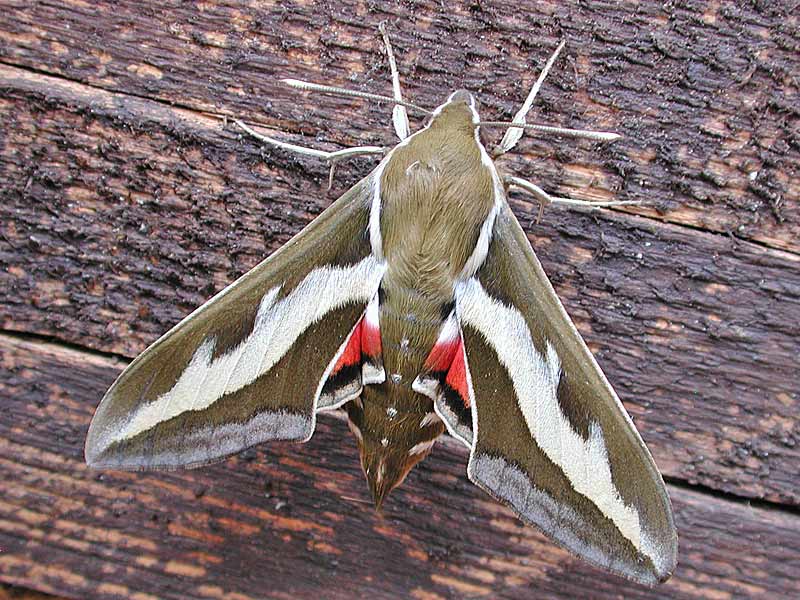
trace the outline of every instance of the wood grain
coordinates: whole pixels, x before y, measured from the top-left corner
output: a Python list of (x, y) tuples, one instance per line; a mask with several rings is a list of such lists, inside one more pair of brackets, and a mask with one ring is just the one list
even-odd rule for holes
[(474, 3), (382, 3), (348, 0), (320, 9), (317, 3), (241, 3), (229, 0), (198, 5), (171, 0), (148, 6), (135, 1), (12, 2), (0, 15), (1, 60), (96, 86), (199, 110), (251, 118), (283, 129), (347, 143), (373, 140), (377, 128), (389, 140), (385, 108), (321, 97), (306, 102), (279, 85), (278, 77), (292, 76), (386, 94), (390, 89), (376, 24), (386, 20), (393, 35), (407, 96), (424, 106), (436, 106), (453, 90), (463, 86), (479, 93), (484, 116), (508, 120), (513, 115), (543, 62), (561, 39), (569, 41), (567, 51), (541, 92), (536, 111), (538, 120), (570, 126), (611, 128), (624, 132), (625, 139), (600, 156), (577, 150), (574, 141), (555, 143), (528, 140), (509, 162), (513, 169), (554, 191), (604, 199), (610, 196), (647, 201), (650, 207), (630, 210), (673, 222), (734, 235), (797, 252), (800, 220), (797, 129), (800, 121), (798, 16), (789, 2), (739, 3), (694, 1), (637, 3), (536, 1), (525, 5), (509, 0)]
[(553, 598), (745, 598), (781, 593), (800, 568), (800, 516), (671, 487), (681, 541), (681, 559), (674, 579), (654, 591), (599, 572), (552, 545), (465, 479), (466, 452), (456, 441), (443, 442), (389, 499), (381, 516), (373, 511), (358, 463), (357, 452), (342, 418), (322, 418), (312, 441), (305, 445), (279, 444), (264, 446), (218, 465), (190, 472), (162, 473), (92, 472), (82, 462), (82, 441), (95, 403), (124, 364), (120, 361), (33, 340), (0, 336), (0, 393), (8, 400), (0, 416), (0, 481), (5, 481), (0, 508), (0, 576), (8, 581), (78, 598), (296, 598), (321, 593), (327, 598), (451, 598), (519, 598), (535, 596)]
[[(49, 336), (96, 350), (133, 357), (196, 306), (286, 241), (330, 201), (324, 190), (326, 166), (277, 153), (260, 155), (259, 148), (216, 119), (125, 95), (113, 94), (0, 66), (0, 83), (7, 91), (0, 103), (0, 116), (11, 125), (0, 159), (0, 167), (7, 177), (0, 217), (5, 222), (0, 257), (9, 268), (0, 277), (0, 324), (6, 329)], [(720, 236), (619, 213), (585, 214), (551, 210), (540, 225), (530, 223), (538, 208), (515, 197), (513, 204), (562, 299), (636, 420), (663, 471), (670, 477), (745, 496), (799, 504), (796, 466), (800, 457), (800, 426), (796, 418), (800, 396), (795, 370), (800, 341), (800, 256)], [(370, 162), (339, 168), (344, 186), (367, 171)]]

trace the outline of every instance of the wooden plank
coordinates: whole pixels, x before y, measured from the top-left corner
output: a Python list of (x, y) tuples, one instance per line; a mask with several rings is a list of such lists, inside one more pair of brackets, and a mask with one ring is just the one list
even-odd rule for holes
[[(326, 205), (326, 166), (276, 153), (260, 156), (257, 148), (214, 119), (131, 96), (109, 93), (7, 67), (0, 67), (0, 83), (6, 91), (0, 102), (0, 118), (11, 125), (0, 158), (0, 171), (6, 175), (5, 201), (0, 204), (0, 260), (9, 267), (0, 276), (0, 327), (44, 335), (90, 348), (132, 357), (197, 305), (287, 240)], [(745, 496), (795, 504), (800, 502), (796, 465), (800, 459), (799, 388), (795, 366), (800, 347), (800, 260), (796, 255), (615, 212), (591, 215), (551, 210), (540, 225), (530, 224), (538, 208), (515, 198), (514, 205), (568, 309), (632, 413), (664, 472), (670, 477)], [(339, 168), (343, 178), (331, 197), (368, 170), (369, 162)]]
[(767, 507), (756, 507), (671, 486), (681, 540), (680, 562), (674, 579), (654, 591), (589, 568), (553, 545), (465, 480), (466, 451), (455, 441), (441, 443), (387, 502), (382, 516), (371, 508), (353, 442), (342, 418), (322, 417), (315, 436), (307, 445), (279, 444), (264, 446), (212, 467), (189, 472), (163, 473), (91, 472), (82, 463), (82, 441), (96, 401), (122, 366), (121, 361), (32, 340), (0, 336), (0, 392), (7, 400), (0, 415), (0, 481), (4, 481), (0, 505), (0, 577), (9, 582), (75, 598), (296, 598), (322, 594), (327, 598), (530, 598), (752, 598), (792, 593), (800, 565), (800, 515)]
[(511, 0), (496, 0), (458, 8), (438, 2), (376, 3), (348, 0), (322, 10), (317, 3), (268, 3), (257, 6), (233, 1), (194, 4), (171, 0), (149, 5), (136, 2), (13, 2), (0, 15), (1, 60), (96, 86), (205, 111), (247, 117), (294, 132), (301, 131), (345, 144), (362, 141), (391, 139), (385, 108), (321, 97), (310, 103), (280, 87), (279, 76), (294, 76), (384, 93), (390, 90), (376, 25), (386, 19), (393, 33), (408, 96), (426, 106), (436, 106), (453, 88), (466, 87), (479, 92), (485, 115), (509, 120), (522, 100), (537, 70), (561, 38), (569, 41), (565, 56), (542, 90), (536, 111), (540, 120), (570, 126), (599, 126), (623, 131), (626, 139), (598, 153), (588, 153), (586, 143), (527, 141), (508, 164), (516, 172), (534, 178), (547, 189), (593, 198), (642, 199), (651, 206), (630, 211), (703, 229), (724, 232), (797, 252), (800, 248), (797, 230), (800, 219), (800, 152), (794, 138), (800, 115), (796, 74), (800, 69), (795, 17), (787, 3), (587, 3), (542, 0), (524, 6)]

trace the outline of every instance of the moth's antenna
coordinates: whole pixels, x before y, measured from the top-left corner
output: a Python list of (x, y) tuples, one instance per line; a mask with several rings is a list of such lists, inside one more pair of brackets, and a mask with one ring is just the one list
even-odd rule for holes
[(597, 131), (573, 129), (550, 126), (535, 124), (520, 124), (512, 122), (487, 121), (478, 123), (479, 126), (496, 127), (507, 127), (510, 129), (519, 129), (536, 131), (549, 134), (572, 137), (580, 137), (594, 140), (611, 142), (621, 138), (621, 135), (611, 132), (601, 132)]
[[(566, 40), (561, 42), (547, 62), (541, 73), (531, 89), (523, 105), (513, 119), (513, 123), (524, 125), (526, 122), (526, 117), (531, 108), (533, 102), (543, 82), (556, 60), (561, 51), (565, 47)], [(524, 130), (519, 128), (514, 128), (508, 130), (498, 146), (493, 152), (493, 156), (497, 157), (509, 151), (516, 145), (523, 134)]]
[[(402, 102), (402, 96), (397, 66), (389, 37), (383, 22), (379, 24), (379, 30), (382, 35), (386, 50), (392, 78), (394, 100)], [(396, 133), (401, 140), (406, 139), (410, 134), (410, 127), (406, 108), (401, 104), (395, 104), (392, 114), (392, 120)]]
[(323, 85), (292, 79), (282, 79), (281, 82), (294, 88), (342, 96), (348, 96), (374, 100), (391, 103), (415, 110), (425, 114), (431, 114), (431, 111), (418, 106), (412, 103), (386, 96)]

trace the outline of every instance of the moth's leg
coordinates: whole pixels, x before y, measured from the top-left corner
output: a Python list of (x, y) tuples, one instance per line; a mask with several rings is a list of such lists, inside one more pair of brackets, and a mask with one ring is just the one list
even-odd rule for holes
[[(527, 114), (530, 110), (533, 102), (542, 84), (564, 46), (567, 41), (562, 41), (548, 60), (538, 78), (531, 89), (523, 105), (514, 118), (512, 122), (520, 124), (525, 124)], [(499, 145), (493, 150), (492, 155), (498, 157), (512, 149), (523, 135), (524, 130), (517, 128), (509, 128), (506, 132)]]
[(325, 151), (280, 141), (276, 139), (260, 134), (240, 121), (235, 119), (235, 123), (248, 134), (257, 139), (268, 144), (303, 155), (316, 157), (325, 160), (333, 161), (358, 156), (368, 155), (385, 154), (386, 150), (384, 147), (372, 146), (364, 146), (347, 148), (335, 151)]
[(578, 207), (594, 209), (605, 207), (625, 205), (640, 205), (641, 201), (636, 200), (622, 201), (604, 201), (596, 202), (553, 196), (549, 194), (535, 184), (526, 180), (512, 176), (505, 176), (504, 181), (507, 187), (516, 187), (532, 194), (539, 202), (539, 212), (537, 218), (537, 224), (542, 216), (545, 204), (561, 204), (573, 207)]
[(285, 142), (260, 134), (238, 120), (233, 121), (249, 135), (263, 142), (276, 147), (303, 155), (322, 159), (330, 162), (330, 169), (328, 190), (332, 187), (334, 169), (337, 162), (346, 159), (360, 156), (373, 155), (384, 155), (386, 151), (384, 147), (370, 146), (352, 147), (330, 152), (297, 145)]
[[(402, 96), (397, 66), (388, 34), (385, 27), (384, 23), (380, 23), (379, 28), (382, 35), (386, 50), (391, 73), (393, 89), (393, 96), (395, 100), (402, 101)], [(403, 105), (396, 104), (393, 109), (392, 116), (393, 124), (397, 135), (400, 140), (406, 139), (410, 133), (410, 127), (406, 109)]]

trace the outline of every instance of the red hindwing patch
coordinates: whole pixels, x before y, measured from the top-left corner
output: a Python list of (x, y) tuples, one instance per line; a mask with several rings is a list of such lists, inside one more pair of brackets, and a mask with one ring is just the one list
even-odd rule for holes
[(379, 328), (368, 321), (365, 315), (359, 321), (353, 330), (347, 342), (345, 349), (339, 357), (331, 375), (335, 375), (345, 367), (360, 366), (365, 357), (379, 357), (382, 351), (380, 332)]
[(455, 356), (461, 346), (461, 337), (454, 339), (441, 342), (437, 342), (425, 362), (425, 368), (432, 372), (447, 372), (453, 362)]
[(360, 324), (361, 330), (361, 348), (362, 354), (368, 357), (376, 358), (382, 355), (382, 348), (380, 330), (378, 324), (370, 322), (365, 315)]
[(459, 336), (459, 342), (456, 351), (444, 382), (455, 391), (461, 398), (466, 408), (470, 408), (470, 400), (465, 359), (465, 353), (463, 341)]
[(454, 330), (445, 325), (445, 329), (426, 360), (425, 366), (426, 370), (436, 377), (442, 385), (458, 395), (465, 408), (470, 408), (470, 400), (463, 340), (458, 330)]
[(361, 365), (361, 347), (362, 329), (363, 317), (355, 327), (351, 334), (346, 346), (339, 358), (331, 374), (334, 375), (344, 368), (350, 366)]

